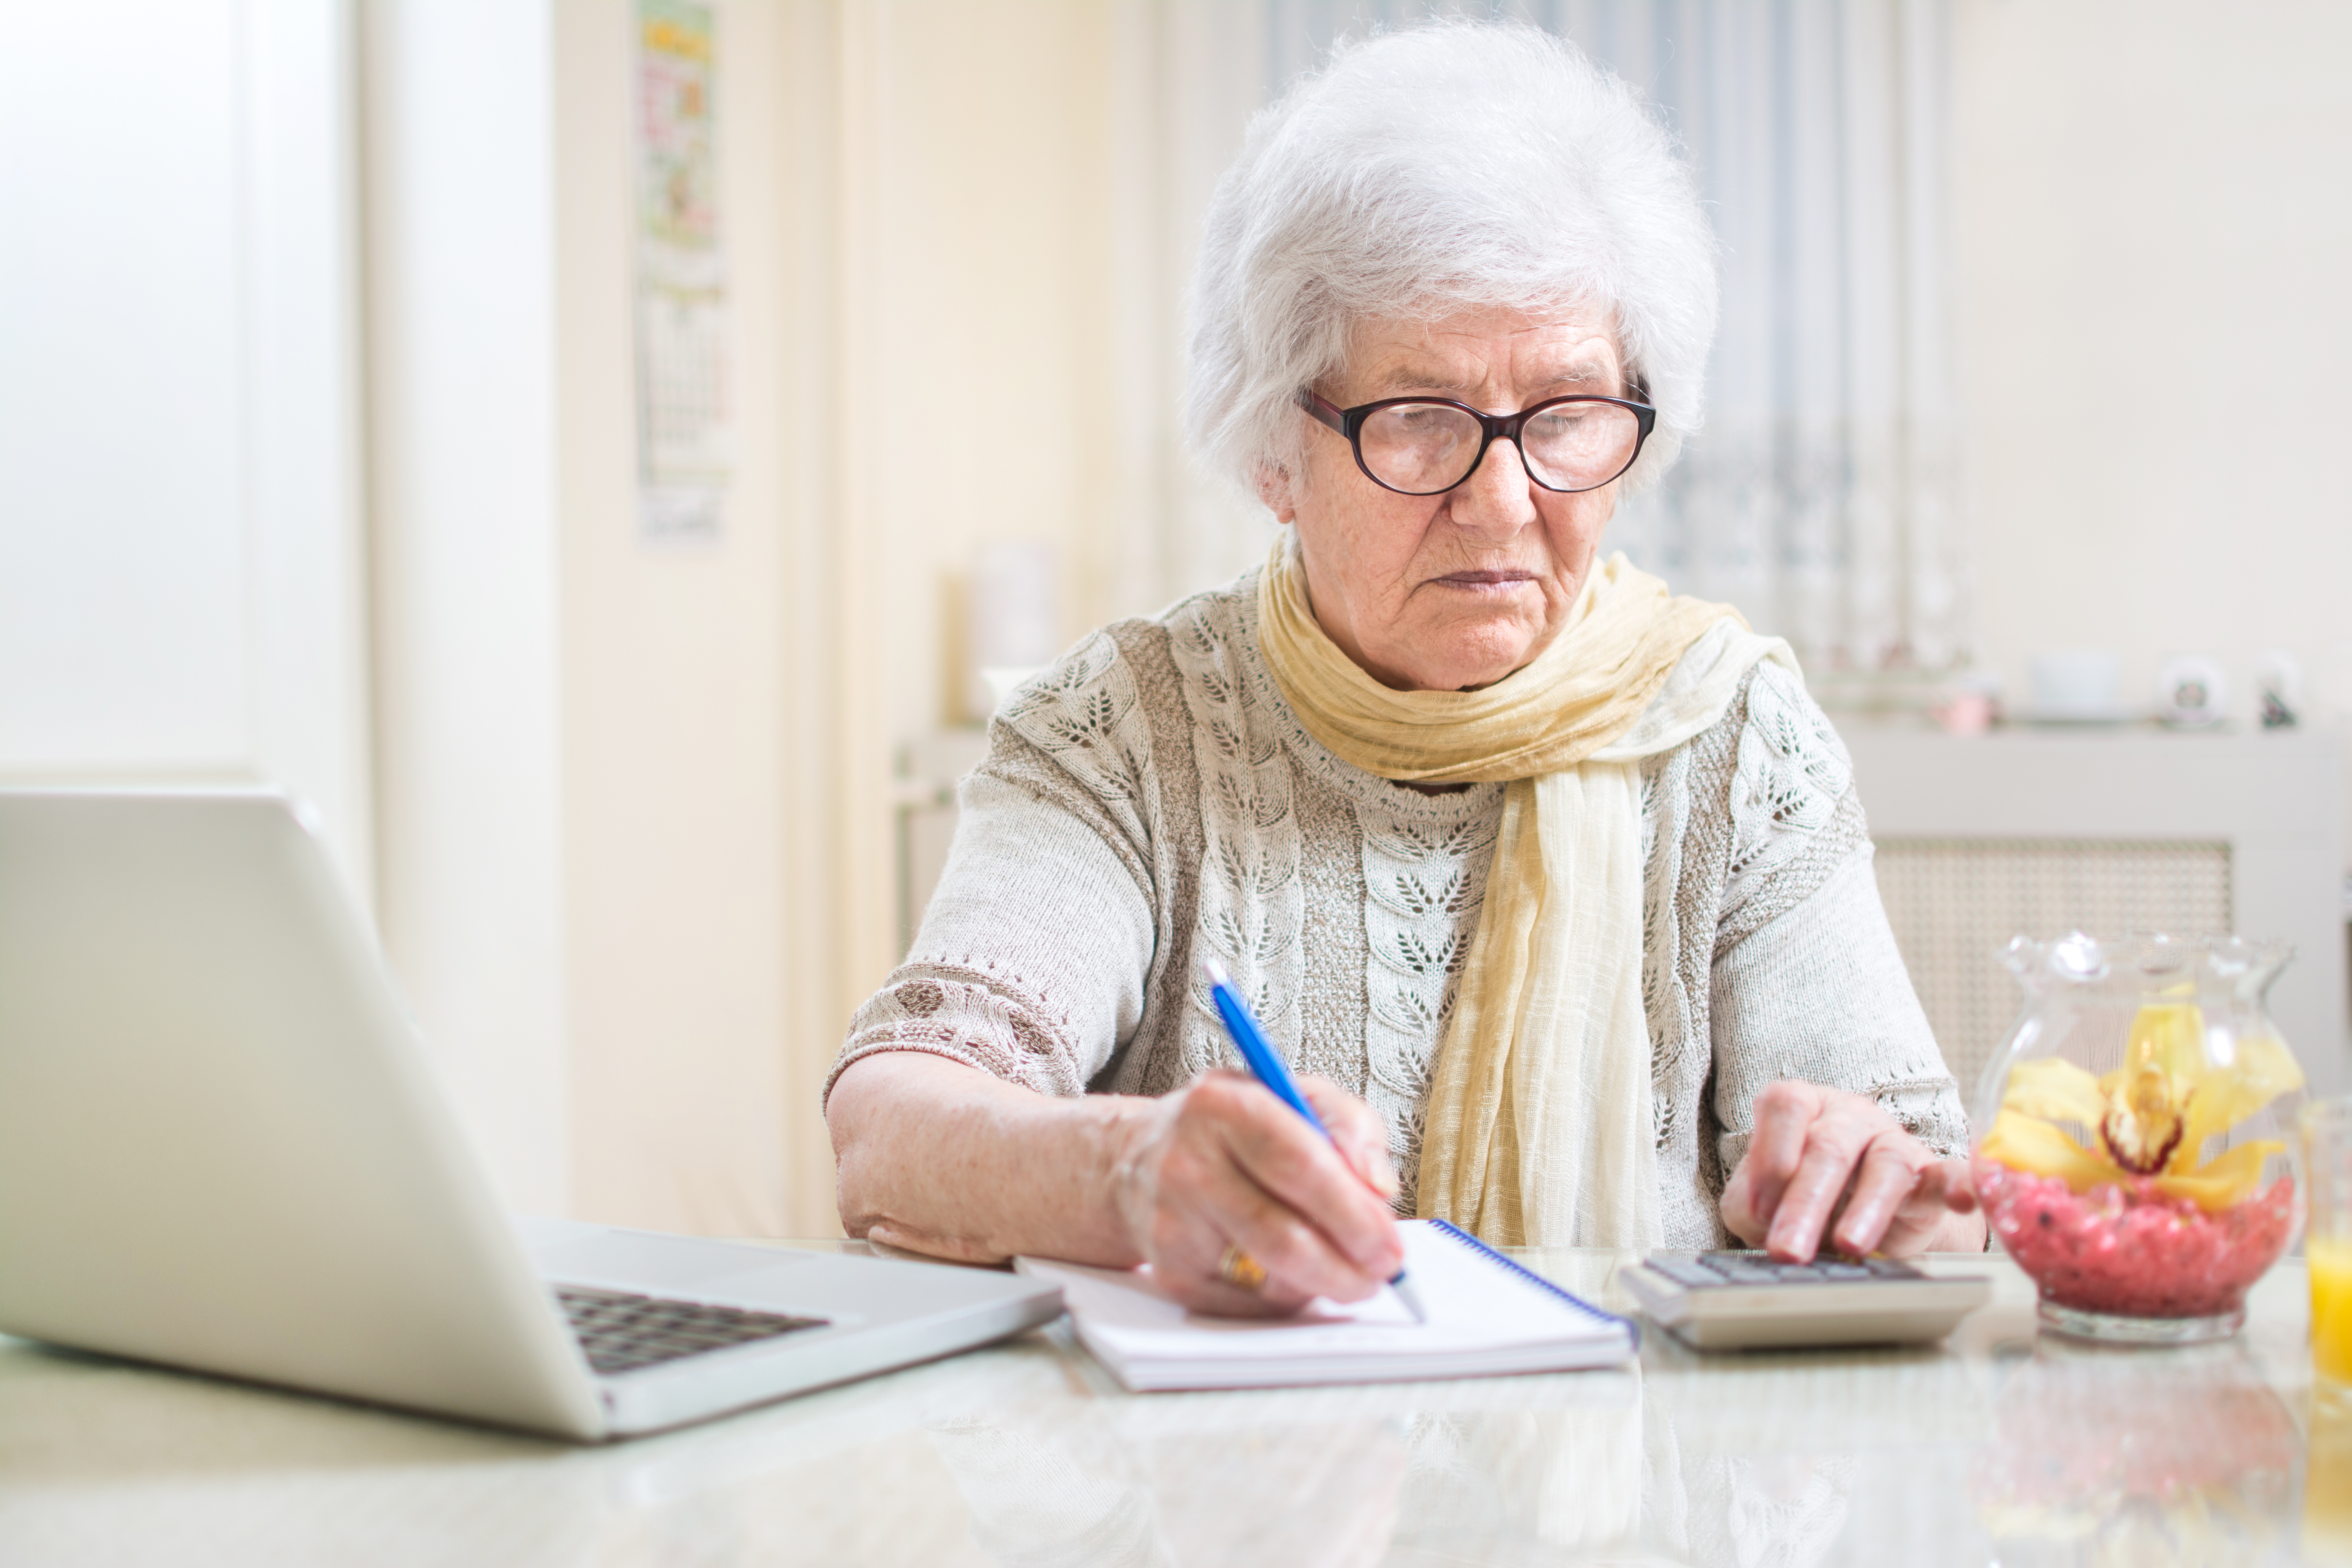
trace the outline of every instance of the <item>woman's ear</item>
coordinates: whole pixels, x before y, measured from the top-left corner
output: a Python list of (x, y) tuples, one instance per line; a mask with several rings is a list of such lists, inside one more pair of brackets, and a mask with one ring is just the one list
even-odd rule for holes
[(1260, 500), (1273, 514), (1279, 524), (1287, 525), (1294, 521), (1297, 510), (1293, 483), (1287, 468), (1268, 460), (1261, 460), (1255, 467), (1253, 473), (1254, 486)]

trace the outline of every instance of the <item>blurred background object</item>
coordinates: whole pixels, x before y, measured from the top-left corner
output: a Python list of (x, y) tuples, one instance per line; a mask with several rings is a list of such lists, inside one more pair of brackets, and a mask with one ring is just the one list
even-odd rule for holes
[[(814, 1233), (833, 1225), (832, 1163), (815, 1098), (845, 1017), (901, 952), (953, 827), (951, 783), (983, 745), (979, 668), (1032, 668), (1097, 623), (1157, 608), (1256, 563), (1273, 535), (1258, 508), (1197, 478), (1177, 439), (1186, 288), (1199, 215), (1252, 114), (1344, 34), (1433, 8), (1353, 0), (98, 0), (68, 8), (8, 0), (0, 104), (0, 779), (278, 779), (312, 799), (509, 1199), (537, 1211), (704, 1231)], [(2010, 0), (1532, 0), (1439, 9), (1521, 16), (1573, 37), (1654, 99), (1687, 144), (1726, 247), (1711, 420), (1669, 482), (1626, 508), (1611, 542), (1792, 640), (1854, 741), (1891, 903), (1976, 923), (1898, 929), (1941, 1027), (1951, 987), (2008, 983), (1970, 944), (2006, 922), (2252, 921), (2257, 808), (2280, 810), (2337, 923), (2277, 998), (2344, 1017), (2342, 729), (2352, 713), (2352, 531), (2336, 464), (2352, 310), (2336, 280), (2352, 227), (2352, 12), (2328, 0), (2091, 0), (2058, 8)], [(2042, 705), (2035, 653), (2110, 649), (2116, 692), (2147, 692), (2179, 647), (2210, 649), (2233, 693), (2223, 734), (1939, 735), (1919, 715), (1998, 683)], [(2262, 712), (2271, 648), (2310, 671), (2297, 731), (2258, 735)], [(2159, 834), (2108, 793), (2137, 764), (2187, 801)], [(1975, 757), (1872, 773), (1871, 738)], [(1937, 778), (1975, 780), (2004, 826), (1966, 816)], [(2195, 356), (2231, 365), (2225, 391), (2183, 385)], [(2274, 741), (2286, 795), (2253, 786)], [(2213, 766), (2137, 745), (2215, 746)]]
[(1930, 717), (1949, 734), (1978, 735), (1987, 732), (2002, 715), (2001, 701), (2002, 685), (1997, 673), (1989, 670), (1969, 668), (1957, 671), (1944, 683), (1937, 703), (1929, 710)]
[(2254, 680), (2261, 726), (2265, 729), (2287, 729), (2298, 726), (2305, 707), (2301, 660), (2288, 648), (2268, 648), (2257, 654), (2254, 664)]
[(965, 609), (968, 670), (965, 699), (967, 715), (983, 721), (1001, 706), (1013, 687), (1048, 666), (1066, 642), (1056, 579), (1057, 563), (1054, 545), (1045, 542), (990, 542), (976, 549), (967, 584)]
[(2177, 728), (2200, 728), (2220, 725), (2228, 718), (2229, 680), (2218, 658), (2203, 654), (2176, 654), (2166, 660), (2158, 672), (2156, 695), (2156, 715), (2160, 722)]
[(2109, 650), (2066, 650), (2034, 654), (2031, 664), (2033, 698), (2031, 718), (2046, 722), (2115, 722), (2127, 716), (2120, 700), (2121, 661), (2117, 655)]

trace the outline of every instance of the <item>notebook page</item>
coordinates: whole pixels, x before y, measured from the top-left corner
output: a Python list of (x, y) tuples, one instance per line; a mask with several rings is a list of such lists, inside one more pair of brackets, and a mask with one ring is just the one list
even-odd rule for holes
[(1429, 1322), (1418, 1323), (1391, 1291), (1351, 1305), (1319, 1299), (1297, 1316), (1280, 1320), (1242, 1320), (1193, 1315), (1153, 1289), (1147, 1270), (1119, 1271), (1024, 1258), (1023, 1270), (1063, 1286), (1066, 1303), (1087, 1336), (1124, 1359), (1276, 1362), (1361, 1355), (1437, 1356), (1538, 1343), (1612, 1342), (1623, 1334), (1622, 1325), (1582, 1311), (1424, 1221), (1403, 1223), (1407, 1268), (1429, 1313)]

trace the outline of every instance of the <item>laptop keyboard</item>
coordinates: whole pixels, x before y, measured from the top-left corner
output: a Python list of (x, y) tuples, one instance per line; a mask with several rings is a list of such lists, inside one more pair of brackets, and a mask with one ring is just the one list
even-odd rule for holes
[(698, 1354), (826, 1325), (828, 1321), (580, 1287), (561, 1286), (554, 1292), (593, 1370), (602, 1375), (625, 1373)]

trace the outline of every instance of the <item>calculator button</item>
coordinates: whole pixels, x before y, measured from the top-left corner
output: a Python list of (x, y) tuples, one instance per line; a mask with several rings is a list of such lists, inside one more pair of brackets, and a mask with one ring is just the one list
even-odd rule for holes
[(1694, 1289), (1718, 1287), (1725, 1283), (1724, 1279), (1698, 1260), (1669, 1258), (1654, 1258), (1648, 1260), (1648, 1268), (1676, 1283)]
[(1818, 1265), (1819, 1271), (1822, 1278), (1836, 1280), (1861, 1280), (1872, 1278), (1870, 1270), (1866, 1268), (1852, 1264), (1841, 1263)]

